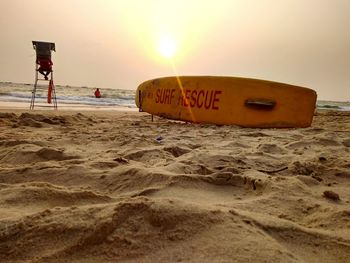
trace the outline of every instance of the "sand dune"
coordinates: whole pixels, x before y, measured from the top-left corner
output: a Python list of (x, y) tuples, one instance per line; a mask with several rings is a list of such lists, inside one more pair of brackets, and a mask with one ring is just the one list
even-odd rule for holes
[(303, 129), (248, 129), (232, 126), (190, 124), (157, 118), (152, 123), (149, 115), (134, 112), (69, 112), (37, 111), (28, 113), (24, 111), (7, 111), (3, 109), (0, 114), (0, 262), (350, 262), (350, 112), (320, 112), (316, 114), (312, 127)]

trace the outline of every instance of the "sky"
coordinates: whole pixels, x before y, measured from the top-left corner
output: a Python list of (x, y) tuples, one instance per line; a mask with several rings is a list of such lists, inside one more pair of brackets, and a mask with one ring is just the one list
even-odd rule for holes
[(282, 82), (314, 89), (321, 100), (350, 101), (350, 0), (59, 0), (55, 1), (31, 0), (0, 0), (0, 30), (1, 34), (0, 49), (0, 81), (8, 81), (22, 83), (34, 83), (35, 53), (32, 46), (31, 40), (56, 42), (56, 51), (53, 55), (55, 84), (104, 88), (135, 89), (141, 82), (154, 78), (175, 75), (206, 75), (248, 77)]

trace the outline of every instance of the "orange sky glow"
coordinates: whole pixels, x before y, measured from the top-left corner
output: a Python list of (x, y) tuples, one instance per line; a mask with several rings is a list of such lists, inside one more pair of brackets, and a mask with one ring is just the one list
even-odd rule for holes
[(328, 100), (350, 101), (350, 0), (215, 0), (71, 0), (50, 1), (36, 0), (0, 0), (0, 8), (2, 12), (0, 19), (1, 38), (0, 47), (0, 81), (30, 83), (34, 82), (34, 70), (35, 54), (31, 44), (32, 40), (52, 41), (56, 43), (57, 52), (53, 54), (53, 59), (56, 83), (62, 85), (85, 86), (105, 88), (136, 89), (141, 82), (153, 78), (174, 75), (174, 64), (179, 75), (218, 75), (248, 77), (271, 80), (308, 87), (317, 91), (319, 99)]

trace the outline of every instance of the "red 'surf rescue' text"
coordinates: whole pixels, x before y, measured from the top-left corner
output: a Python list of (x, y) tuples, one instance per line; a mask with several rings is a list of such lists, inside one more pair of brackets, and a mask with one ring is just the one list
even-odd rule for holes
[(177, 96), (175, 95), (177, 91), (174, 89), (157, 89), (156, 91), (155, 102), (161, 104), (168, 104), (177, 103), (177, 105), (185, 107), (197, 108), (201, 109), (201, 108), (209, 110), (218, 110), (219, 108), (218, 103), (219, 105), (220, 97), (222, 91), (218, 90), (210, 90), (212, 91), (204, 90), (195, 90), (185, 89)]

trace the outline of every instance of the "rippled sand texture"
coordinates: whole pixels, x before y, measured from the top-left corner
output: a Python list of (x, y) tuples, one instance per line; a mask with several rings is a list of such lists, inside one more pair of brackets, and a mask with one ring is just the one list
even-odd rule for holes
[(303, 129), (249, 129), (232, 126), (224, 126), (189, 124), (156, 118), (152, 123), (150, 116), (142, 113), (107, 112), (89, 113), (41, 111), (30, 112), (13, 112), (2, 110), (0, 120), (0, 262), (244, 262), (349, 262), (350, 256), (350, 113), (317, 113), (312, 127)]

